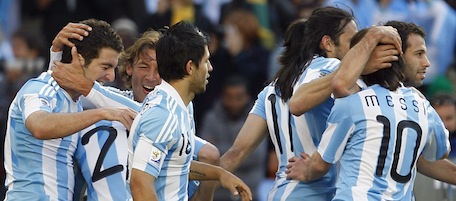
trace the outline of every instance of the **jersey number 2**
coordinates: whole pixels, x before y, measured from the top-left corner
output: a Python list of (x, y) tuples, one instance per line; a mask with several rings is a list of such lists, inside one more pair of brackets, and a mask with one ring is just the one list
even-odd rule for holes
[(116, 173), (119, 172), (123, 171), (124, 167), (121, 165), (116, 165), (108, 168), (100, 172), (101, 168), (101, 167), (109, 149), (114, 142), (117, 137), (117, 130), (114, 128), (110, 126), (101, 126), (93, 129), (87, 132), (82, 138), (82, 145), (86, 145), (89, 141), (90, 137), (92, 136), (99, 131), (106, 131), (109, 133), (108, 137), (101, 150), (96, 163), (93, 174), (92, 175), (92, 182), (95, 182), (106, 177)]

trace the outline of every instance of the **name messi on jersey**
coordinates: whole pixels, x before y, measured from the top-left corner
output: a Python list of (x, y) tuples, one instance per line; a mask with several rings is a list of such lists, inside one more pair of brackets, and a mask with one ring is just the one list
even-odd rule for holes
[[(409, 108), (407, 107), (412, 107), (414, 111), (418, 113), (420, 112), (419, 105), (418, 101), (414, 100), (412, 100), (410, 104), (410, 102), (407, 103), (405, 99), (401, 97), (401, 98), (398, 99), (399, 104), (394, 104), (393, 97), (388, 95), (386, 96), (384, 96), (386, 105), (390, 107), (393, 107), (397, 106), (403, 110), (407, 110)], [(369, 107), (381, 106), (380, 103), (379, 99), (377, 95), (365, 95), (364, 98), (365, 104)]]

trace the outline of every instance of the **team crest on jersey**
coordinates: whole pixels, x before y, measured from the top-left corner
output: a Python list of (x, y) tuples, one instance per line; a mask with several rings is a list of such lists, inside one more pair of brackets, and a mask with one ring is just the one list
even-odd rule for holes
[(159, 163), (161, 158), (161, 151), (155, 147), (153, 147), (151, 151), (150, 158), (149, 160), (152, 162), (154, 162)]

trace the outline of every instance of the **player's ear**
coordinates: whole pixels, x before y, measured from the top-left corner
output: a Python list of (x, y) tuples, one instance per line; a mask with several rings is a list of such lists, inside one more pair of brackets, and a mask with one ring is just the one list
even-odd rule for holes
[(128, 76), (131, 76), (132, 75), (133, 67), (131, 64), (128, 64), (126, 67), (126, 72)]
[(188, 75), (192, 75), (193, 71), (195, 68), (194, 69), (194, 65), (192, 61), (193, 60), (188, 60), (186, 64), (186, 71)]
[(85, 66), (85, 60), (81, 54), (78, 54), (78, 58), (82, 66)]
[(334, 51), (334, 45), (332, 40), (330, 36), (326, 35), (324, 35), (321, 40), (320, 43), (320, 48), (324, 50), (326, 52), (330, 52)]

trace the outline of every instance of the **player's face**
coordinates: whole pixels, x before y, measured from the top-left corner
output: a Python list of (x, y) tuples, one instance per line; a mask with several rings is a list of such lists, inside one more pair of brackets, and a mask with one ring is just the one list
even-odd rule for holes
[(436, 106), (434, 107), (436, 111), (442, 120), (444, 124), (445, 128), (446, 128), (451, 132), (452, 132), (456, 131), (456, 106), (451, 104), (445, 104), (447, 105), (442, 105)]
[(341, 60), (349, 50), (350, 48), (350, 42), (353, 37), (358, 31), (356, 23), (352, 20), (344, 27), (342, 34), (339, 37), (339, 45), (336, 45), (335, 48), (335, 57)]
[(127, 66), (126, 70), (127, 74), (131, 76), (131, 85), (135, 100), (139, 102), (143, 102), (148, 93), (154, 89), (158, 85), (162, 82), (158, 71), (156, 57), (156, 51), (153, 49), (149, 49), (140, 55), (138, 59), (132, 66)]
[(415, 34), (410, 34), (407, 43), (408, 47), (404, 53), (403, 57), (405, 65), (404, 72), (404, 84), (407, 86), (420, 87), (423, 83), (423, 81), (426, 76), (426, 70), (431, 65), (426, 55), (426, 47), (424, 38), (419, 35)]
[(118, 63), (119, 52), (116, 51), (111, 48), (102, 48), (99, 53), (99, 54), (98, 58), (93, 59), (89, 65), (88, 66), (84, 65), (85, 66), (84, 71), (85, 76), (90, 79), (94, 81), (96, 80), (102, 83), (106, 82), (110, 82), (114, 81), (115, 75), (115, 68), (117, 67)]
[(196, 69), (196, 73), (194, 77), (193, 87), (194, 89), (195, 94), (203, 93), (206, 89), (206, 85), (208, 84), (209, 73), (212, 72), (213, 68), (209, 60), (210, 54), (208, 48), (208, 46), (205, 46), (205, 52), (201, 60), (200, 61), (198, 69)]

